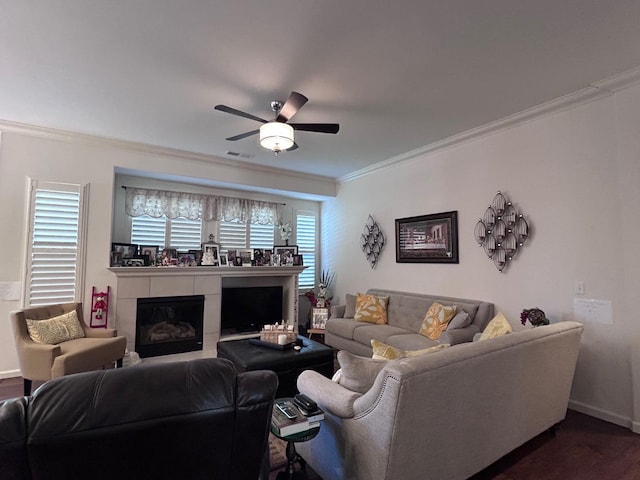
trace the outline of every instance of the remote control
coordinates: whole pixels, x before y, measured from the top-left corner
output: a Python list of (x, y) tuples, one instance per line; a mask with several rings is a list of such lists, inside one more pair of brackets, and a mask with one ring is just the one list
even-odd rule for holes
[(290, 419), (294, 419), (298, 416), (297, 415), (294, 409), (286, 402), (281, 402), (276, 404), (277, 408), (288, 418)]

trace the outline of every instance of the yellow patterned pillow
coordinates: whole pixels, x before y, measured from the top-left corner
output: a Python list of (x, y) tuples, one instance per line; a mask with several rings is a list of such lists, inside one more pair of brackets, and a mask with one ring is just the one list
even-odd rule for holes
[(38, 320), (26, 319), (28, 332), (31, 338), (35, 343), (44, 344), (56, 344), (73, 339), (85, 337), (84, 331), (77, 316), (77, 312), (74, 310), (65, 314), (45, 320)]
[(420, 350), (403, 350), (383, 343), (372, 338), (371, 343), (373, 350), (372, 359), (382, 360), (380, 359), (392, 360), (411, 357), (433, 352), (449, 347), (449, 344), (440, 344)]
[(456, 313), (457, 308), (455, 305), (451, 306), (444, 306), (436, 302), (434, 302), (428, 310), (424, 319), (419, 333), (433, 340), (437, 340), (443, 331), (445, 331), (449, 323)]
[(355, 309), (354, 320), (359, 321), (377, 324), (387, 324), (387, 309), (386, 309), (389, 297), (378, 296), (367, 294), (358, 294), (356, 298), (356, 305)]
[(480, 336), (478, 340), (480, 341), (498, 337), (513, 332), (512, 328), (505, 316), (500, 312), (489, 322)]

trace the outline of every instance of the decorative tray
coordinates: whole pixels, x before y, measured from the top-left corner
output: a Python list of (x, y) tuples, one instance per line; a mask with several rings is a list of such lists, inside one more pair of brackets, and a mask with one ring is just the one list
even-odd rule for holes
[(298, 342), (297, 340), (286, 344), (280, 344), (269, 342), (262, 341), (256, 338), (250, 338), (249, 343), (253, 345), (269, 348), (277, 350), (289, 350), (293, 348)]

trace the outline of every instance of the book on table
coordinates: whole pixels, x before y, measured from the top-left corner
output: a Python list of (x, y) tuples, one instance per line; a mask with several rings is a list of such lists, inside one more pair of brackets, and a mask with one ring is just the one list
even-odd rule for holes
[(324, 413), (319, 409), (308, 416), (303, 413), (293, 402), (287, 402), (287, 406), (294, 410), (296, 414), (295, 418), (289, 419), (274, 403), (271, 423), (277, 433), (281, 436), (287, 436), (313, 429), (319, 426), (320, 421), (324, 419)]

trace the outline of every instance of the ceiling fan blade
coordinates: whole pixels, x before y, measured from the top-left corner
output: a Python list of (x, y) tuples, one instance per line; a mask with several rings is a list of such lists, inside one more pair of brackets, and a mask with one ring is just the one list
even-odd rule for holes
[(292, 126), (296, 130), (313, 132), (335, 134), (339, 132), (340, 125), (335, 123), (293, 123), (288, 125)]
[(285, 151), (293, 151), (299, 148), (298, 144), (294, 142), (294, 144), (288, 149)]
[(257, 121), (263, 123), (267, 123), (267, 120), (261, 118), (245, 112), (229, 107), (225, 105), (215, 105), (214, 109), (227, 113), (238, 116)]
[(298, 92), (292, 91), (288, 99), (284, 104), (277, 117), (276, 120), (280, 122), (286, 122), (293, 117), (296, 113), (302, 106), (308, 102), (308, 98)]
[(256, 134), (259, 133), (259, 130), (254, 130), (252, 131), (246, 132), (238, 135), (226, 138), (226, 140), (231, 141), (235, 141), (243, 139)]

